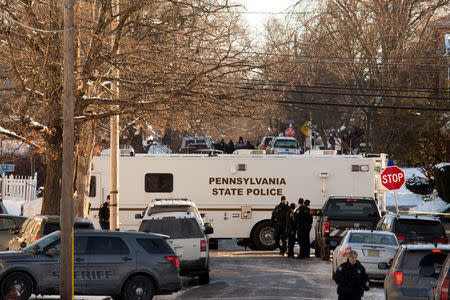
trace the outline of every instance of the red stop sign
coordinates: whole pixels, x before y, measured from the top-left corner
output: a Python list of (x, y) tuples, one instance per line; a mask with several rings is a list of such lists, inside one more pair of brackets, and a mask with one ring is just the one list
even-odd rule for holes
[(285, 136), (292, 137), (295, 135), (295, 132), (293, 128), (289, 127), (285, 130)]
[(405, 182), (405, 175), (403, 171), (399, 168), (397, 166), (393, 166), (391, 167), (387, 167), (381, 174), (381, 184), (389, 190), (396, 190), (400, 188)]

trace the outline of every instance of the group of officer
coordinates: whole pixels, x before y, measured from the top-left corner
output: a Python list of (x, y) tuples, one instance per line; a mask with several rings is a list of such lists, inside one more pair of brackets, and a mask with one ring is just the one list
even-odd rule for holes
[(310, 241), (309, 237), (313, 219), (310, 213), (309, 205), (311, 201), (300, 198), (298, 201), (298, 207), (296, 207), (295, 203), (288, 204), (285, 196), (281, 196), (281, 201), (273, 210), (271, 219), (275, 228), (274, 236), (275, 242), (280, 251), (280, 255), (284, 255), (286, 252), (288, 257), (294, 258), (294, 248), (295, 242), (297, 239), (300, 249), (297, 259), (309, 258), (310, 254)]

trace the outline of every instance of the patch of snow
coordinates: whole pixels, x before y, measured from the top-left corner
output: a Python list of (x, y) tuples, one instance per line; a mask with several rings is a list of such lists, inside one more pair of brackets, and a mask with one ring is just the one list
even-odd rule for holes
[(440, 170), (438, 171), (444, 171), (444, 167), (449, 167), (450, 165), (450, 163), (441, 163), (436, 165), (432, 168), (436, 168)]
[(14, 215), (20, 215), (21, 211), (21, 207), (24, 202), (25, 204), (25, 201), (23, 200), (3, 200), (3, 204), (4, 204), (9, 214)]

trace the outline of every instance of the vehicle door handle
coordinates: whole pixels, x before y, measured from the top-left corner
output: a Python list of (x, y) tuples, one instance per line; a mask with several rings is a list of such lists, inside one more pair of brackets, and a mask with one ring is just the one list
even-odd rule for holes
[(124, 262), (128, 261), (131, 261), (133, 259), (128, 257), (124, 257), (123, 256), (122, 261), (126, 261)]
[(83, 259), (78, 257), (76, 258), (75, 259), (76, 262), (81, 262), (86, 260)]

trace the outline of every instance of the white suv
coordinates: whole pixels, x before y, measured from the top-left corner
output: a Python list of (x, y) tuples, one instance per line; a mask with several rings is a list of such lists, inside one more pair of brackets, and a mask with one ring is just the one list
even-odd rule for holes
[(282, 136), (278, 136), (271, 140), (271, 141), (269, 145), (266, 149), (266, 153), (269, 154), (300, 154), (300, 149), (297, 140), (293, 137)]
[[(168, 241), (175, 250), (180, 258), (180, 276), (199, 276), (200, 285), (209, 283), (209, 249), (208, 240), (206, 235), (213, 233), (213, 229), (208, 224), (204, 224), (196, 207), (191, 201), (184, 199), (173, 200), (163, 199), (153, 200), (152, 204), (147, 208), (140, 226), (139, 231), (149, 232), (161, 234), (169, 236)], [(142, 215), (136, 215), (138, 219)]]

